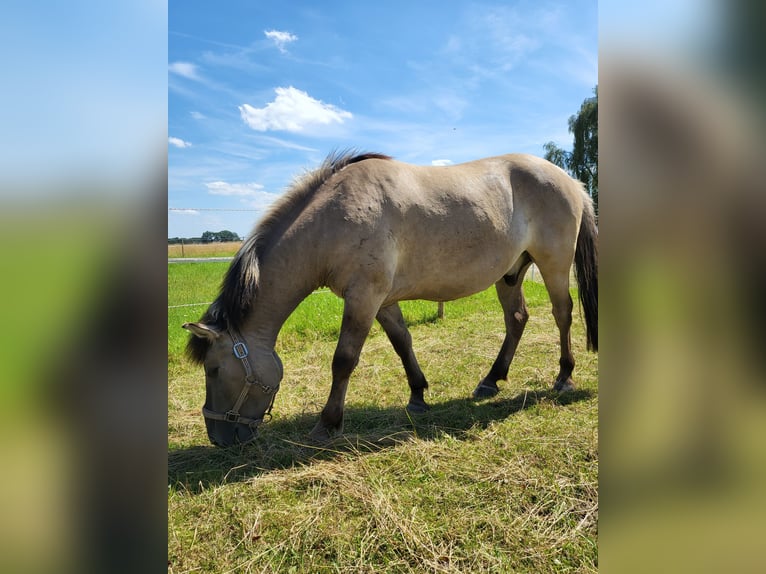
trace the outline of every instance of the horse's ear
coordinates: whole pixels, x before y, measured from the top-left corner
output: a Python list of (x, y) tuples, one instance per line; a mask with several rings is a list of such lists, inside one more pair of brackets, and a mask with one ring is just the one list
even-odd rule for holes
[(190, 332), (197, 337), (207, 339), (212, 342), (220, 336), (220, 331), (202, 323), (194, 322), (182, 324), (182, 327)]

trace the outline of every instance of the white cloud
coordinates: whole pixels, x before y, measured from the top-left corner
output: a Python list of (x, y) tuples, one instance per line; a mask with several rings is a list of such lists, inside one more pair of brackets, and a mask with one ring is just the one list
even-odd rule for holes
[(451, 165), (453, 164), (452, 160), (446, 159), (436, 159), (430, 163), (434, 166), (446, 166)]
[(254, 136), (256, 141), (263, 143), (270, 146), (274, 145), (288, 149), (311, 152), (319, 152), (319, 149), (305, 146), (286, 140), (271, 136), (261, 135), (263, 136)]
[(289, 43), (296, 41), (298, 37), (290, 32), (273, 30), (264, 31), (265, 36), (273, 41), (282, 54), (287, 52), (285, 46)]
[(269, 103), (263, 108), (255, 108), (246, 103), (239, 107), (243, 121), (253, 129), (258, 131), (279, 130), (293, 132), (302, 132), (307, 127), (314, 125), (342, 124), (346, 120), (354, 117), (351, 113), (329, 104), (324, 103), (311, 97), (305, 92), (291, 86), (287, 88), (279, 87), (275, 89), (276, 97), (274, 101)]
[(192, 146), (192, 144), (191, 143), (179, 138), (175, 137), (169, 137), (168, 140), (170, 144), (176, 147), (181, 148), (187, 148)]
[(206, 116), (201, 113), (197, 111), (191, 111), (190, 114), (195, 120), (201, 120), (206, 119)]
[(200, 78), (197, 72), (197, 65), (187, 62), (180, 61), (170, 64), (168, 68), (170, 72), (192, 80), (199, 80)]
[(195, 216), (200, 215), (200, 212), (196, 210), (192, 209), (171, 209), (171, 214), (180, 215), (186, 215)]
[(220, 181), (213, 181), (205, 184), (210, 194), (240, 198), (240, 204), (250, 209), (265, 210), (271, 206), (280, 196), (279, 194), (263, 191), (264, 186), (257, 183), (247, 183), (237, 184)]
[(220, 181), (213, 181), (205, 184), (208, 189), (208, 192), (213, 195), (234, 196), (254, 196), (263, 193), (263, 185), (256, 183), (241, 183), (237, 184)]
[(280, 196), (277, 194), (265, 192), (261, 192), (256, 195), (242, 200), (243, 204), (250, 208), (264, 211), (270, 207)]

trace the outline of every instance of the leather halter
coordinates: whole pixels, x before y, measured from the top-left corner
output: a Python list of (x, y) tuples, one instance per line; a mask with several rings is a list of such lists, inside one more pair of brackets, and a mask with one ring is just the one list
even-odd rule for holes
[[(245, 343), (237, 336), (236, 332), (230, 329), (229, 334), (233, 342), (233, 355), (242, 362), (245, 372), (244, 385), (232, 409), (224, 413), (217, 412), (203, 407), (202, 412), (205, 418), (233, 423), (245, 424), (254, 432), (258, 426), (263, 422), (265, 417), (270, 415), (274, 402), (276, 394), (280, 387), (279, 383), (275, 387), (258, 382), (255, 377), (248, 357), (249, 351)], [(264, 394), (271, 396), (271, 401), (263, 416), (256, 419), (241, 415), (239, 411), (253, 387), (259, 390)]]

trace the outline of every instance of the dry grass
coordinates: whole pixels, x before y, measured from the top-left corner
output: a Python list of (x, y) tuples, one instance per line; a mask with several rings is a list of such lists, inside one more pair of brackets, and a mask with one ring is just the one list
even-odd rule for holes
[[(205, 397), (201, 371), (174, 353), (169, 357), (169, 572), (448, 572), (596, 572), (598, 507), (597, 356), (585, 352), (582, 320), (577, 317), (573, 334), (579, 390), (562, 396), (548, 390), (557, 371), (557, 333), (541, 286), (527, 285), (531, 317), (509, 377), (498, 397), (479, 403), (466, 398), (491, 363), (502, 339), (502, 316), (491, 292), (448, 304), (445, 320), (420, 319), (411, 328), (416, 352), (431, 385), (427, 397), (433, 410), (414, 419), (404, 411), (408, 391), (400, 362), (378, 327), (371, 333), (348, 391), (344, 436), (321, 449), (305, 442), (329, 391), (329, 367), (335, 344), (332, 324), (295, 332), (289, 324), (277, 347), (285, 365), (285, 380), (275, 403), (274, 418), (251, 446), (226, 450), (209, 447), (199, 409)], [(303, 310), (311, 312), (311, 297)]]
[(193, 257), (222, 257), (233, 256), (241, 246), (242, 242), (216, 242), (218, 243), (195, 244), (168, 244), (168, 258)]

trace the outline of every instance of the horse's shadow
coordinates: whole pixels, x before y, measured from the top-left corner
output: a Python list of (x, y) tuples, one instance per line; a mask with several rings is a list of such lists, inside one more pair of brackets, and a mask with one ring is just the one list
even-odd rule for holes
[(211, 446), (194, 446), (171, 450), (168, 456), (168, 485), (176, 488), (195, 493), (210, 487), (229, 482), (241, 482), (275, 470), (310, 464), (316, 461), (364, 454), (394, 447), (413, 438), (431, 440), (448, 435), (459, 440), (471, 440), (473, 430), (486, 428), (493, 421), (501, 420), (544, 401), (563, 406), (591, 398), (593, 394), (589, 389), (566, 392), (524, 390), (511, 398), (479, 402), (468, 399), (455, 399), (433, 404), (429, 412), (419, 415), (411, 415), (402, 407), (387, 407), (346, 405), (343, 435), (328, 444), (318, 445), (310, 443), (307, 436), (317, 420), (317, 413), (304, 414), (286, 419), (276, 419), (263, 427), (255, 441), (246, 445), (224, 449)]

